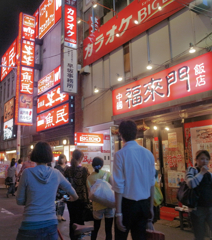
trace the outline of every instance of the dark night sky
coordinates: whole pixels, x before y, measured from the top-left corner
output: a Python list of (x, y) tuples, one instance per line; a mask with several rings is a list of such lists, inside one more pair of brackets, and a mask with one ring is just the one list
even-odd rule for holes
[(34, 13), (39, 6), (42, 2), (44, 0), (0, 0), (0, 58), (4, 54), (9, 47), (18, 35), (18, 26), (19, 12), (23, 12), (30, 15), (34, 14)]

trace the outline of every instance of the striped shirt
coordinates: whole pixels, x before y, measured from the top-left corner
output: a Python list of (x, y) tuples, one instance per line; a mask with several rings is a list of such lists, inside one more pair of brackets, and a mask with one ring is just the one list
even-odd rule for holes
[[(186, 174), (186, 182), (189, 187), (190, 188), (194, 188), (198, 186), (202, 180), (204, 175), (199, 172), (198, 169), (197, 169), (193, 167), (189, 167)], [(212, 178), (212, 173), (210, 173), (211, 175)]]

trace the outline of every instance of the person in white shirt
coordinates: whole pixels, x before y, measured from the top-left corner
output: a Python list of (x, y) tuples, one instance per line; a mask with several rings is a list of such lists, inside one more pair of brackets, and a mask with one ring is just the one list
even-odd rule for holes
[(18, 162), (16, 169), (16, 175), (17, 177), (21, 169), (23, 164), (22, 165), (23, 160), (21, 159), (19, 159)]
[(126, 240), (129, 232), (131, 230), (132, 240), (146, 240), (146, 226), (148, 221), (152, 222), (154, 215), (153, 209), (154, 201), (155, 169), (155, 162), (153, 154), (145, 148), (137, 144), (135, 140), (137, 132), (137, 127), (134, 121), (122, 121), (119, 127), (119, 133), (123, 141), (124, 145), (122, 149), (115, 153), (113, 171), (113, 177), (114, 179), (113, 188), (115, 192), (116, 206), (116, 211), (115, 240)]

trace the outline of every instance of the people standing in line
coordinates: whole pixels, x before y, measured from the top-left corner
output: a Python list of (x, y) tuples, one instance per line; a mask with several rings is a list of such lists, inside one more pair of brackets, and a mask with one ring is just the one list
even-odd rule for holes
[(29, 152), (27, 156), (27, 160), (23, 163), (22, 167), (18, 175), (18, 177), (20, 177), (24, 169), (31, 168), (35, 167), (36, 165), (36, 163), (32, 161), (31, 160), (31, 152)]
[(70, 239), (72, 240), (76, 240), (76, 236), (74, 236), (73, 223), (78, 223), (76, 224), (84, 225), (83, 215), (83, 211), (86, 203), (88, 202), (87, 191), (86, 181), (88, 176), (90, 175), (87, 168), (85, 167), (80, 166), (83, 159), (84, 155), (82, 151), (76, 149), (76, 150), (73, 151), (71, 162), (71, 167), (67, 167), (66, 171), (65, 171), (64, 175), (69, 181), (75, 189), (79, 197), (78, 201), (72, 202), (67, 201), (68, 212), (69, 210), (70, 224)]
[[(94, 231), (93, 229), (91, 236), (91, 240), (96, 240), (103, 216), (105, 217), (105, 226), (106, 240), (112, 240), (112, 227), (114, 215), (114, 209), (110, 208), (107, 207), (99, 203), (93, 201), (92, 203), (93, 207), (94, 227)], [(105, 180), (111, 184), (112, 186), (112, 178), (111, 173), (101, 170), (104, 164), (104, 163), (103, 159), (99, 157), (95, 157), (92, 162), (92, 167), (94, 168), (94, 172), (89, 176), (88, 175), (87, 182), (88, 190), (90, 190), (90, 187), (95, 183), (97, 179), (102, 179), (106, 173), (107, 176)]]
[(8, 169), (7, 173), (7, 177), (8, 177), (12, 178), (12, 182), (11, 182), (7, 192), (7, 198), (9, 198), (9, 194), (12, 194), (12, 196), (15, 196), (15, 182), (16, 178), (15, 174), (16, 172), (15, 161), (11, 161), (10, 167)]
[(137, 127), (134, 121), (128, 120), (130, 121), (123, 121), (119, 126), (119, 133), (123, 141), (124, 145), (122, 149), (115, 153), (114, 159), (113, 176), (114, 183), (113, 188), (115, 192), (116, 208), (115, 240), (126, 240), (129, 232), (131, 230), (132, 240), (146, 240), (146, 226), (148, 221), (153, 221), (154, 213), (153, 211), (154, 199), (155, 171), (155, 162), (153, 154), (145, 148), (137, 144), (135, 140), (137, 132)]
[[(65, 155), (64, 154), (60, 154), (58, 161), (58, 164), (54, 167), (58, 170), (64, 175), (65, 171), (67, 168), (67, 160)], [(65, 207), (65, 202), (61, 201), (63, 202), (59, 202), (57, 208), (57, 216), (59, 221), (65, 221), (67, 220), (63, 218), (63, 215)], [(56, 198), (57, 200), (62, 198), (66, 193), (60, 188), (59, 188), (57, 192), (57, 196)]]
[(199, 150), (196, 154), (196, 162), (195, 167), (189, 167), (186, 174), (186, 181), (188, 186), (193, 189), (196, 188), (197, 193), (198, 191), (199, 197), (197, 207), (190, 212), (190, 216), (194, 232), (195, 238), (195, 240), (204, 240), (205, 230), (205, 224), (207, 223), (210, 229), (211, 232), (212, 230), (212, 174), (207, 170), (209, 170), (208, 166), (210, 159), (210, 155), (208, 151), (206, 150)]
[(57, 217), (55, 211), (55, 198), (57, 190), (59, 186), (70, 195), (70, 198), (74, 201), (78, 199), (76, 192), (69, 182), (65, 178), (58, 170), (51, 167), (47, 166), (47, 163), (52, 161), (53, 155), (51, 148), (49, 144), (45, 142), (38, 142), (35, 146), (32, 152), (31, 156), (31, 160), (37, 163), (37, 166), (33, 168), (28, 168), (23, 171), (18, 188), (16, 200), (18, 205), (23, 205), (26, 207), (24, 209), (23, 220), (17, 236), (16, 240), (44, 239), (58, 240), (57, 226), (58, 222)]

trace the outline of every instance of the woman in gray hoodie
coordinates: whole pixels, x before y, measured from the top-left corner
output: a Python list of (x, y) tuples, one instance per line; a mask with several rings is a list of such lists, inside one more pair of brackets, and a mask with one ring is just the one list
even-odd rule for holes
[(71, 200), (75, 201), (79, 198), (74, 189), (71, 185), (59, 171), (48, 166), (47, 167), (47, 163), (51, 162), (53, 158), (53, 154), (51, 148), (49, 144), (45, 142), (38, 142), (32, 152), (31, 157), (32, 161), (37, 163), (37, 167), (25, 169), (21, 177), (17, 193), (17, 204), (26, 206), (24, 209), (23, 220), (17, 236), (16, 240), (38, 240), (43, 239), (56, 240), (58, 239), (57, 228), (58, 221), (56, 216), (55, 207), (55, 197), (59, 186), (61, 188), (70, 195)]

